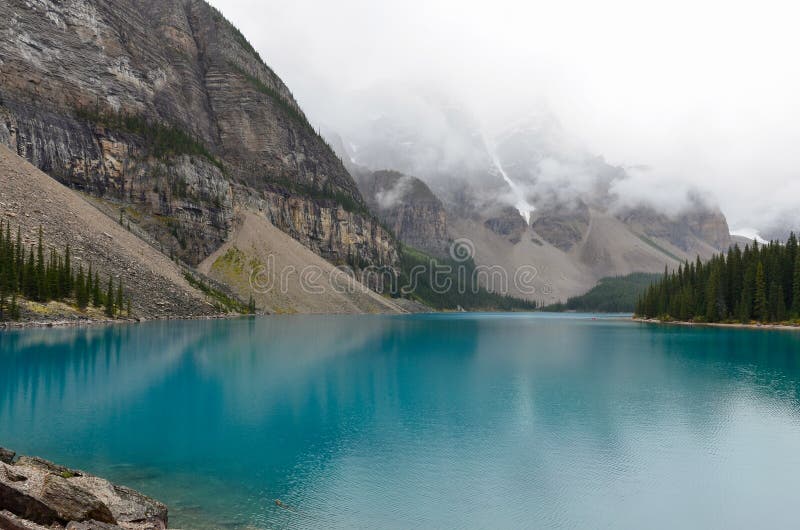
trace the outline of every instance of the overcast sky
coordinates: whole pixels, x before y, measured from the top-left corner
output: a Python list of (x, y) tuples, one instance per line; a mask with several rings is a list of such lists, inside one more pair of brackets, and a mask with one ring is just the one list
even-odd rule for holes
[(667, 193), (676, 183), (696, 185), (714, 196), (734, 229), (764, 227), (780, 212), (800, 209), (800, 17), (790, 2), (715, 2), (681, 0), (655, 3), (639, 0), (559, 1), (483, 0), (211, 0), (241, 30), (290, 87), (314, 124), (335, 127), (351, 92), (398, 81), (427, 84), (466, 104), (487, 127), (496, 128), (533, 108), (551, 108), (567, 130), (614, 165), (649, 165), (652, 170), (634, 179), (641, 192)]

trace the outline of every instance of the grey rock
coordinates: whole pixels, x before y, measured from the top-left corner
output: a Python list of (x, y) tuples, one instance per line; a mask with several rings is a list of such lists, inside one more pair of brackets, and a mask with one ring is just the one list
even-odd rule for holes
[(86, 528), (124, 528), (130, 530), (159, 530), (167, 527), (168, 513), (165, 505), (127, 487), (116, 485), (104, 479), (35, 457), (22, 457), (13, 465), (0, 463), (0, 509), (5, 509), (17, 516), (37, 524), (46, 525), (74, 523), (84, 523), (89, 526), (71, 526), (77, 529)]
[(545, 209), (535, 213), (532, 225), (533, 230), (543, 239), (558, 248), (566, 252), (570, 250), (583, 239), (589, 227), (590, 221), (590, 213), (586, 204), (582, 201), (576, 201), (576, 203), (567, 205), (558, 205), (558, 207)]
[(16, 453), (7, 449), (0, 447), (0, 462), (8, 464), (12, 463), (16, 455)]
[(24, 456), (20, 456), (15, 464), (21, 468), (28, 467), (40, 470), (47, 473), (59, 475), (63, 477), (76, 477), (84, 475), (81, 471), (76, 470), (50, 462), (38, 457)]
[(381, 221), (386, 224), (403, 243), (436, 256), (446, 255), (449, 241), (446, 210), (442, 202), (422, 180), (394, 171), (381, 171), (371, 172), (362, 168), (354, 168), (354, 172), (360, 189), (372, 211), (376, 212)]
[(67, 524), (66, 530), (115, 530), (122, 529), (122, 527), (115, 524), (111, 524), (93, 520), (89, 521), (77, 522), (74, 521)]
[(30, 521), (24, 519), (6, 510), (2, 510), (0, 513), (0, 530), (51, 530), (51, 528), (39, 525)]
[(37, 487), (26, 473), (20, 473), (6, 464), (0, 463), (0, 507), (14, 514), (37, 523), (48, 525), (60, 521), (57, 511), (47, 505), (30, 490)]
[(485, 227), (497, 234), (505, 237), (510, 241), (515, 244), (519, 242), (523, 233), (527, 228), (527, 223), (518, 210), (512, 207), (507, 207), (502, 209), (499, 213), (491, 217), (484, 222)]
[(116, 522), (109, 508), (92, 492), (77, 485), (74, 480), (55, 475), (48, 475), (44, 477), (43, 487), (39, 493), (41, 500), (58, 514), (60, 522), (74, 521), (95, 520), (102, 522), (112, 523)]

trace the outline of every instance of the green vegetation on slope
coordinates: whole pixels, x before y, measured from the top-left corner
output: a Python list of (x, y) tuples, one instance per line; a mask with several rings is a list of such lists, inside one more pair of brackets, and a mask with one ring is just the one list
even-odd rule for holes
[(680, 258), (673, 253), (665, 249), (646, 236), (637, 233), (637, 237), (642, 241), (656, 250), (675, 260), (676, 261), (681, 262)]
[(421, 251), (404, 245), (400, 255), (398, 284), (400, 289), (407, 288), (407, 292), (399, 292), (403, 296), (416, 300), (438, 310), (456, 310), (460, 307), (466, 310), (534, 311), (537, 307), (535, 302), (489, 292), (484, 288), (475, 284), (474, 280), (475, 265), (471, 258), (463, 263), (450, 259), (435, 258)]
[(105, 291), (101, 290), (99, 275), (90, 268), (85, 275), (81, 264), (77, 271), (73, 268), (69, 244), (61, 254), (54, 250), (46, 257), (43, 241), (43, 229), (39, 228), (38, 243), (26, 249), (18, 226), (16, 240), (12, 239), (10, 221), (5, 224), (5, 232), (0, 220), (0, 321), (9, 320), (17, 320), (21, 317), (20, 300), (25, 299), (42, 303), (57, 301), (73, 304), (79, 311), (84, 311), (91, 305), (98, 309), (102, 307), (107, 317), (131, 316), (130, 299), (125, 296), (121, 280), (115, 288), (113, 278), (109, 277)]
[(544, 310), (553, 311), (603, 312), (610, 313), (631, 313), (635, 311), (637, 302), (651, 284), (657, 282), (662, 275), (647, 273), (634, 273), (626, 276), (604, 278), (593, 288), (583, 295), (570, 298), (565, 304), (556, 304), (548, 307)]
[(172, 156), (187, 155), (202, 156), (220, 169), (224, 171), (224, 166), (207, 148), (201, 141), (185, 131), (175, 126), (167, 125), (133, 114), (110, 112), (103, 112), (98, 109), (78, 108), (76, 112), (77, 117), (82, 120), (114, 130), (134, 134), (142, 138), (148, 151), (156, 158), (167, 158)]
[[(374, 216), (364, 204), (351, 196), (345, 193), (331, 189), (328, 187), (321, 189), (284, 179), (274, 178), (270, 181), (284, 189), (317, 201), (331, 201), (337, 203), (346, 211), (351, 213), (355, 213), (367, 218), (375, 218)], [(387, 231), (389, 229), (384, 227)]]
[(196, 277), (191, 273), (185, 271), (184, 277), (192, 286), (198, 289), (214, 301), (215, 308), (220, 312), (229, 312), (245, 314), (254, 314), (256, 310), (254, 299), (251, 297), (249, 301), (246, 305), (235, 298), (207, 284), (201, 279)]
[(662, 280), (650, 287), (637, 304), (636, 315), (645, 318), (701, 322), (749, 322), (774, 323), (800, 319), (800, 252), (797, 238), (793, 233), (784, 246), (775, 240), (766, 245), (747, 245), (743, 251), (737, 246), (732, 247), (726, 255), (717, 255), (708, 262), (688, 263), (671, 273), (665, 272)]

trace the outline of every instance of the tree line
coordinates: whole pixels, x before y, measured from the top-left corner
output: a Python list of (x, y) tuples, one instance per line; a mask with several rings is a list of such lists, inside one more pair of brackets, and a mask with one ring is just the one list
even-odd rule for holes
[(754, 243), (741, 250), (738, 245), (731, 247), (727, 254), (717, 255), (707, 262), (686, 263), (673, 272), (665, 271), (663, 278), (649, 288), (637, 303), (636, 315), (645, 318), (701, 322), (781, 323), (800, 319), (800, 252), (796, 235), (792, 233), (785, 244), (774, 241), (764, 244)]
[(211, 152), (198, 137), (176, 126), (164, 124), (140, 115), (123, 112), (106, 112), (101, 110), (98, 104), (93, 108), (80, 107), (76, 109), (76, 115), (79, 119), (115, 130), (134, 134), (142, 138), (149, 152), (155, 157), (161, 159), (185, 154), (190, 155), (202, 156), (221, 170), (225, 170), (224, 165)]
[(83, 311), (90, 307), (102, 308), (109, 318), (131, 315), (131, 300), (125, 293), (122, 281), (115, 282), (110, 275), (105, 285), (101, 285), (100, 276), (90, 263), (87, 271), (81, 263), (76, 270), (73, 265), (69, 243), (60, 254), (56, 249), (46, 253), (43, 242), (43, 232), (40, 226), (38, 233), (38, 242), (27, 247), (23, 242), (20, 226), (16, 228), (16, 237), (12, 239), (11, 221), (4, 223), (0, 219), (0, 321), (17, 320), (21, 317), (20, 301), (24, 299), (42, 303), (54, 301), (68, 303)]
[(567, 311), (590, 312), (619, 313), (630, 313), (635, 311), (638, 300), (645, 292), (649, 286), (661, 279), (660, 273), (633, 273), (626, 276), (610, 277), (601, 279), (597, 285), (585, 294), (569, 298), (566, 303), (558, 303), (545, 307), (544, 310), (559, 312)]

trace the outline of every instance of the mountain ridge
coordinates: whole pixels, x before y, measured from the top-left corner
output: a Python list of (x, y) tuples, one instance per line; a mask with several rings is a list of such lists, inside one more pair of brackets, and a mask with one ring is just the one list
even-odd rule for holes
[(356, 185), (339, 158), (315, 132), (289, 90), (240, 33), (217, 10), (201, 0), (137, 1), (28, 2), (1, 0), (3, 11), (12, 14), (0, 22), (0, 50), (4, 59), (0, 74), (0, 141), (66, 185), (133, 210), (138, 224), (172, 253), (195, 266), (228, 239), (236, 203), (256, 204), (269, 221), (325, 258), (337, 263), (356, 253), (364, 263), (394, 263), (397, 259), (396, 243), (367, 210)]

